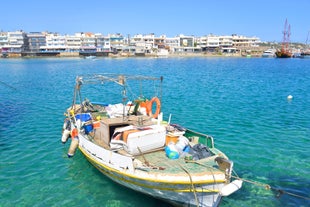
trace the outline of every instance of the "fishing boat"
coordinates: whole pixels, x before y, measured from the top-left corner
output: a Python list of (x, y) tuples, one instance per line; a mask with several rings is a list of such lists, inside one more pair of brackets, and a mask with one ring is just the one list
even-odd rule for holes
[(136, 191), (176, 205), (212, 207), (218, 206), (224, 196), (228, 196), (242, 187), (242, 180), (233, 176), (233, 163), (225, 154), (215, 147), (213, 137), (187, 128), (171, 122), (172, 116), (164, 120), (161, 108), (162, 86), (163, 78), (159, 77), (119, 75), (115, 74), (96, 74), (76, 77), (72, 103), (65, 112), (65, 118), (61, 140), (64, 144), (71, 138), (71, 142), (68, 151), (68, 157), (72, 157), (78, 149), (92, 165), (98, 169), (101, 173), (117, 183)]

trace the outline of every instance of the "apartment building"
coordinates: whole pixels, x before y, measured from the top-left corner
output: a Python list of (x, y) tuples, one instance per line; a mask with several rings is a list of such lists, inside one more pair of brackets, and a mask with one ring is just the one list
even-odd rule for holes
[(111, 52), (111, 48), (110, 39), (108, 36), (105, 36), (100, 33), (96, 33), (98, 34), (95, 34), (96, 42), (96, 48), (97, 52)]
[(46, 44), (46, 37), (45, 33), (39, 32), (31, 32), (26, 34), (26, 38), (28, 41), (28, 45), (26, 51), (32, 53), (37, 53), (41, 52), (41, 47), (44, 47)]
[(75, 52), (79, 52), (81, 47), (81, 38), (77, 35), (65, 35), (65, 42), (66, 48), (66, 52), (71, 53)]
[(240, 49), (247, 48), (256, 47), (260, 46), (257, 44), (260, 43), (260, 42), (259, 38), (255, 37), (248, 37), (240, 35), (233, 34), (231, 37), (232, 38), (233, 46)]
[[(0, 55), (2, 52), (2, 48), (6, 45), (8, 45), (8, 37), (7, 32), (0, 32)], [(0, 56), (1, 58), (1, 54)]]
[(117, 34), (108, 34), (109, 40), (110, 38), (110, 43), (112, 52), (122, 51), (123, 48), (127, 46), (125, 43), (125, 39), (123, 35), (119, 33), (115, 33)]
[(90, 32), (85, 32), (87, 33), (82, 32), (80, 33), (76, 33), (76, 36), (80, 37), (81, 41), (80, 53), (85, 53), (89, 54), (96, 53), (97, 49), (96, 48), (96, 38), (94, 34)]
[(66, 43), (65, 36), (57, 33), (46, 33), (46, 44), (47, 45), (39, 47), (41, 48), (41, 52), (50, 53), (57, 53), (64, 52), (66, 49)]
[(196, 47), (196, 40), (194, 36), (186, 36), (182, 34), (178, 36), (173, 38), (166, 39), (166, 43), (169, 48), (170, 48), (170, 52), (175, 53), (192, 53), (201, 51), (201, 49), (200, 47)]
[(220, 44), (220, 37), (212, 34), (196, 38), (196, 46), (201, 48), (203, 52), (204, 51), (209, 52), (214, 52), (219, 48)]
[[(25, 50), (25, 46), (29, 45), (28, 44), (26, 37), (26, 33), (22, 31), (14, 31), (16, 32), (12, 32), (2, 33), (1, 36), (1, 52), (3, 56), (16, 57), (20, 57)], [(6, 38), (5, 36), (6, 34)]]

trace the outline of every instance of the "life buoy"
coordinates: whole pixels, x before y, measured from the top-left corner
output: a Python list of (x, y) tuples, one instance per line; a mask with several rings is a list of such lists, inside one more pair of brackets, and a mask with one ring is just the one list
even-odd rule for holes
[[(153, 97), (151, 100), (146, 102), (146, 109), (148, 116), (150, 116), (154, 118), (157, 118), (160, 112), (161, 106), (160, 100), (156, 97)], [(154, 114), (153, 114), (152, 110), (152, 106), (155, 101), (156, 105), (156, 110)]]

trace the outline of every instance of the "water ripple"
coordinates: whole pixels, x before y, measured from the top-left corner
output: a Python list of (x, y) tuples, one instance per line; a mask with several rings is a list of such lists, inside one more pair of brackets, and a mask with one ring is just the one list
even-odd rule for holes
[[(0, 78), (15, 86), (16, 90), (0, 87), (0, 95), (5, 98), (0, 101), (0, 204), (4, 206), (91, 206), (99, 205), (108, 206), (170, 206), (165, 203), (129, 190), (117, 185), (102, 175), (85, 160), (79, 151), (72, 160), (65, 157), (70, 144), (62, 145), (60, 139), (64, 111), (71, 103), (71, 98), (75, 76), (79, 74), (110, 72), (133, 74), (164, 76), (164, 89), (162, 105), (165, 120), (172, 114), (172, 121), (188, 127), (214, 136), (216, 146), (227, 154), (234, 162), (234, 166), (239, 176), (268, 183), (283, 190), (305, 196), (310, 194), (309, 178), (310, 166), (309, 158), (310, 150), (308, 146), (310, 141), (310, 79), (310, 65), (308, 60), (293, 59), (282, 61), (275, 59), (208, 58), (128, 59), (99, 59), (93, 62), (75, 58), (71, 59), (51, 59), (5, 60), (0, 63)], [(221, 206), (310, 206), (309, 201), (284, 195), (279, 199), (275, 198), (275, 193), (253, 185), (244, 184), (242, 190), (224, 199)], [(295, 97), (290, 101), (286, 100), (289, 93)]]

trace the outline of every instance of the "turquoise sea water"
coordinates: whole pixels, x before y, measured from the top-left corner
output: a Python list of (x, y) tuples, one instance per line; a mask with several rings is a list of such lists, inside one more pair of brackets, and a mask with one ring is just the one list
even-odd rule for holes
[[(80, 74), (109, 72), (119, 73), (164, 76), (164, 86), (162, 107), (165, 119), (172, 113), (172, 122), (176, 122), (186, 127), (214, 136), (216, 147), (226, 153), (234, 163), (234, 168), (240, 177), (265, 183), (288, 192), (310, 198), (310, 60), (301, 59), (225, 58), (174, 58), (160, 59), (146, 58), (112, 59), (107, 58), (92, 60), (75, 58), (71, 59), (49, 59), (0, 59), (0, 206), (102, 206), (106, 207), (171, 206), (163, 202), (119, 186), (102, 175), (86, 161), (79, 151), (73, 159), (65, 157), (70, 144), (62, 145), (60, 141), (63, 121), (63, 113), (72, 102), (73, 88), (75, 76)], [(276, 198), (277, 193), (251, 184), (244, 183), (243, 188), (236, 193), (223, 199), (221, 206), (229, 207), (268, 206), (310, 206), (309, 200), (284, 194), (280, 198)], [(288, 95), (294, 96), (291, 101), (287, 100)]]

